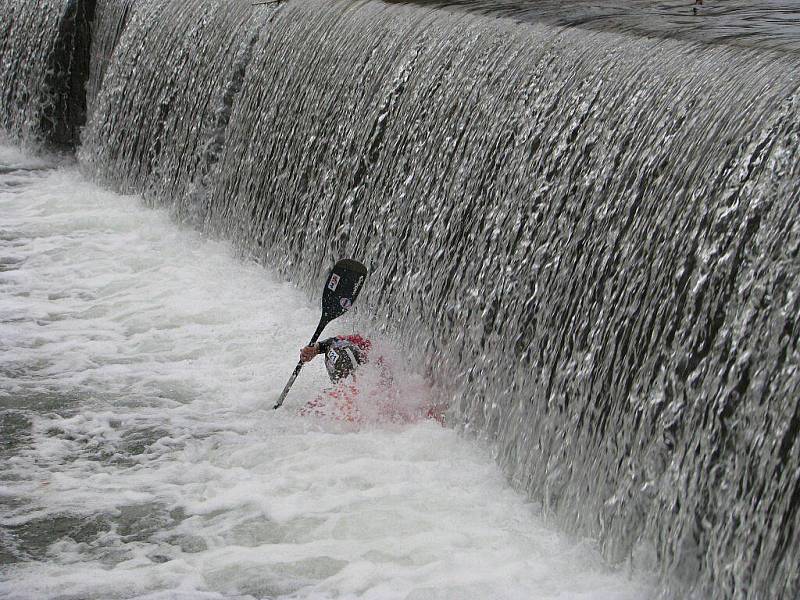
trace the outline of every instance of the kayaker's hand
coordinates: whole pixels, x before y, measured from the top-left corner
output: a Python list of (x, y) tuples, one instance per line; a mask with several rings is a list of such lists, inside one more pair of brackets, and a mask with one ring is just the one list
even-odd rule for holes
[(316, 345), (307, 346), (301, 349), (300, 354), (300, 361), (304, 363), (308, 362), (314, 358), (315, 356), (319, 354), (319, 351)]

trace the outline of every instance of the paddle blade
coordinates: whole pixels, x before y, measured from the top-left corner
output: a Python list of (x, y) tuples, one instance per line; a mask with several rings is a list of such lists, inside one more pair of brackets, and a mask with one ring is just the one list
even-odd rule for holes
[(324, 287), (322, 301), (322, 317), (324, 321), (328, 322), (340, 316), (349, 310), (356, 299), (361, 290), (367, 274), (367, 269), (363, 264), (351, 259), (344, 259), (337, 262), (329, 274)]

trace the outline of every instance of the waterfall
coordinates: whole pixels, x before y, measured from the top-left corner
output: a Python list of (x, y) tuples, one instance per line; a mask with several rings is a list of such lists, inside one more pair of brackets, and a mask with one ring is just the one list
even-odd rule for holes
[(91, 56), (88, 79), (86, 86), (86, 101), (88, 114), (94, 114), (94, 102), (101, 89), (106, 70), (112, 60), (114, 51), (125, 27), (134, 5), (134, 0), (99, 0), (95, 6), (95, 14), (92, 29), (93, 33), (91, 47)]
[(336, 255), (355, 255), (369, 260), (373, 283), (364, 298), (378, 319), (426, 355), (429, 369), (448, 385), (457, 426), (491, 441), (509, 478), (545, 505), (567, 529), (599, 537), (612, 561), (650, 552), (666, 575), (732, 596), (750, 589), (772, 597), (795, 587), (797, 525), (798, 323), (798, 58), (535, 25), (379, 3), (345, 5), (307, 2), (287, 5), (257, 45), (231, 125), (207, 222), (266, 257), (314, 280)]
[[(797, 54), (573, 28), (418, 5), (313, 0), (261, 6), (216, 0), (98, 2), (89, 95), (91, 110), (78, 155), (84, 171), (119, 190), (140, 192), (206, 231), (230, 238), (249, 254), (276, 266), (310, 291), (333, 259), (349, 254), (366, 262), (372, 273), (360, 301), (362, 317), (412, 350), (449, 403), (453, 426), (490, 443), (507, 478), (537, 501), (566, 530), (598, 539), (609, 562), (630, 561), (661, 573), (665, 593), (680, 597), (793, 597), (800, 588), (796, 566), (800, 558), (800, 256), (800, 59)], [(13, 3), (11, 34), (4, 33), (2, 113), (7, 130), (32, 119), (19, 99), (37, 89), (57, 26), (57, 18), (25, 10)], [(41, 53), (33, 65), (8, 61), (30, 45)]]
[(38, 0), (34, 2), (8, 2), (4, 8), (3, 23), (0, 27), (0, 89), (0, 125), (16, 139), (33, 146), (46, 145), (69, 148), (79, 140), (79, 127), (85, 119), (86, 109), (83, 88), (89, 67), (90, 25), (94, 16), (94, 3), (90, 1), (76, 1)]
[[(130, 21), (123, 36), (116, 35), (116, 26), (111, 29), (118, 41), (104, 43), (103, 48), (113, 46), (113, 58), (102, 73), (104, 84), (94, 99), (96, 106), (84, 136), (80, 159), (85, 170), (121, 190), (140, 192), (157, 204), (190, 194), (193, 182), (199, 182), (218, 151), (224, 133), (231, 104), (248, 58), (253, 34), (247, 33), (254, 23), (248, 3), (217, 0), (192, 0), (180, 3), (151, 0), (136, 3), (131, 13), (122, 13)], [(192, 213), (180, 209), (183, 203), (175, 202), (176, 211), (189, 218)], [(175, 35), (175, 24), (182, 24), (182, 35)], [(107, 30), (99, 29), (97, 35), (108, 37)]]

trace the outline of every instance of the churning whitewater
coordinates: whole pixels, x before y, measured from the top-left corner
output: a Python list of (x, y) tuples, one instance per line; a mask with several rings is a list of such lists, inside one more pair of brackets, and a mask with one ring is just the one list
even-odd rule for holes
[[(299, 290), (258, 265), (241, 260), (228, 245), (175, 226), (166, 213), (143, 208), (140, 197), (115, 195), (84, 181), (73, 165), (26, 157), (4, 145), (0, 152), (0, 349), (2, 566), (0, 596), (16, 599), (201, 598), (552, 598), (633, 599), (649, 597), (649, 587), (624, 573), (609, 573), (590, 541), (568, 540), (545, 525), (535, 506), (508, 487), (490, 456), (481, 448), (430, 420), (404, 425), (375, 422), (357, 427), (327, 419), (299, 417), (298, 407), (327, 384), (321, 365), (307, 367), (282, 412), (270, 408), (319, 312)], [(331, 332), (352, 332), (353, 322), (344, 318)], [(415, 385), (409, 395), (424, 394), (424, 385)]]

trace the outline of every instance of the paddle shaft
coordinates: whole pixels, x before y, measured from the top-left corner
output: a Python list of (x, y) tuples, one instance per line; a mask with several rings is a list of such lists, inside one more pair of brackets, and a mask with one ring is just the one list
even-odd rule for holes
[[(304, 364), (303, 361), (299, 361), (294, 370), (283, 390), (278, 400), (273, 408), (278, 409), (283, 403), (288, 393), (299, 374)], [(308, 346), (315, 344), (324, 329), (329, 322), (323, 315), (316, 330), (309, 343)]]

